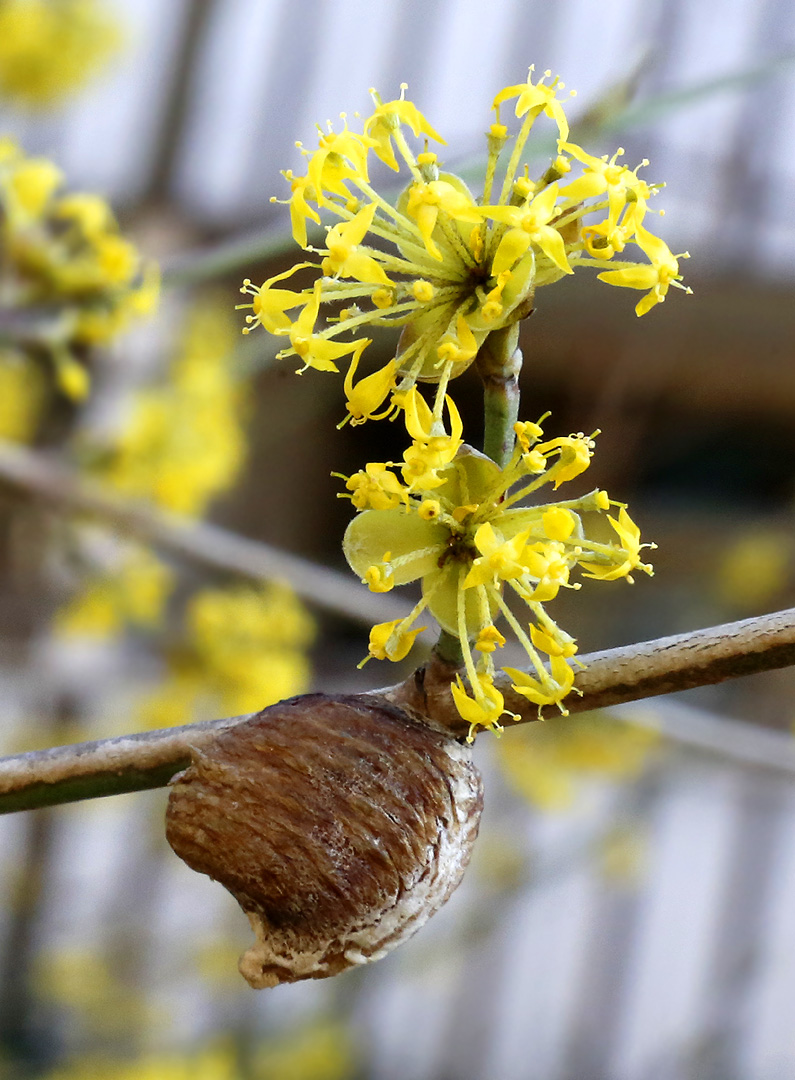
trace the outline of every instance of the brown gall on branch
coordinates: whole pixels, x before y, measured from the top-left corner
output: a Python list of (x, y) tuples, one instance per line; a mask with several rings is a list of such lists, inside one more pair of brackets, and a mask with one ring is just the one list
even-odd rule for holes
[(174, 850), (191, 868), (225, 885), (247, 914), (256, 939), (240, 959), (240, 971), (252, 987), (259, 989), (299, 980), (324, 978), (380, 958), (415, 933), (444, 903), (457, 886), (468, 863), (477, 832), (483, 803), (481, 779), (468, 746), (376, 695), (309, 694), (274, 705), (248, 721), (225, 730), (208, 748), (193, 752), (191, 766), (173, 780), (166, 817), (166, 838)]
[[(724, 681), (736, 677), (795, 665), (795, 608), (777, 613), (582, 656), (587, 668), (576, 675), (575, 686), (581, 694), (571, 693), (565, 702), (572, 714)], [(0, 760), (0, 813), (164, 786), (174, 774), (188, 765), (192, 750), (210, 746), (218, 732), (250, 718), (238, 717), (27, 753)], [(380, 692), (389, 702), (411, 713), (429, 716), (459, 739), (466, 735), (466, 726), (457, 714), (449, 690), (450, 678), (456, 669), (436, 659), (421, 668), (401, 684)], [(522, 723), (538, 719), (538, 709), (513, 692), (507, 679), (497, 681), (508, 708), (520, 714)], [(545, 718), (558, 715), (555, 706), (541, 710)]]

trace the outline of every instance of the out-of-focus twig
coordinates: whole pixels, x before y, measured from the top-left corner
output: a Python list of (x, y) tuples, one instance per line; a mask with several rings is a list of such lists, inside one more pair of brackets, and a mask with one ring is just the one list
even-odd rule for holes
[(610, 714), (623, 721), (657, 732), (688, 750), (695, 749), (724, 760), (730, 760), (742, 765), (795, 776), (795, 739), (789, 731), (768, 728), (742, 720), (731, 719), (675, 699), (667, 699), (647, 705), (634, 707), (631, 703), (610, 710)]
[[(276, 258), (292, 250), (295, 246), (289, 229), (279, 225), (238, 235), (174, 257), (162, 265), (163, 282), (166, 286), (185, 287), (198, 285), (228, 275), (240, 273), (245, 269), (251, 272), (259, 264)], [(308, 232), (308, 242), (320, 241), (323, 235), (321, 231), (310, 228)]]
[(322, 566), (296, 555), (238, 535), (217, 526), (162, 511), (145, 504), (132, 502), (107, 486), (88, 480), (53, 458), (11, 443), (0, 441), (0, 489), (5, 486), (33, 496), (61, 510), (98, 517), (111, 528), (140, 538), (163, 550), (216, 569), (260, 580), (281, 580), (289, 583), (296, 593), (317, 606), (365, 624), (402, 618), (411, 611), (411, 605), (394, 597), (371, 593), (350, 576)]
[[(566, 703), (572, 712), (586, 711), (795, 664), (795, 608), (777, 613), (583, 656), (587, 667), (578, 674), (574, 683), (580, 693), (570, 695)], [(34, 752), (0, 759), (0, 813), (162, 786), (189, 761), (191, 748), (199, 749), (213, 739), (218, 731), (247, 719), (238, 717)], [(379, 692), (395, 704), (421, 711), (459, 736), (465, 734), (465, 726), (456, 712), (450, 691), (451, 668), (433, 659), (403, 683)], [(497, 681), (509, 707), (517, 712), (520, 723), (538, 719), (538, 709), (511, 690), (509, 680)], [(546, 716), (555, 712), (547, 706)]]

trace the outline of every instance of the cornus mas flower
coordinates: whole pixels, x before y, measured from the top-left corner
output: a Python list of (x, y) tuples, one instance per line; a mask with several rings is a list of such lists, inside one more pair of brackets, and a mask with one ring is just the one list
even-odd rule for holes
[[(371, 464), (347, 480), (350, 497), (360, 512), (347, 529), (343, 547), (350, 566), (375, 592), (420, 579), (423, 596), (407, 618), (378, 625), (371, 631), (370, 656), (398, 661), (407, 655), (420, 628), (415, 623), (427, 609), (444, 630), (458, 638), (463, 650), (466, 681), (459, 676), (451, 690), (460, 715), (470, 724), (470, 738), (477, 727), (498, 728), (505, 701), (495, 685), (495, 652), (506, 643), (494, 622), (502, 616), (529, 657), (529, 673), (505, 666), (515, 691), (539, 707), (560, 703), (573, 687), (575, 642), (549, 615), (545, 606), (563, 588), (581, 588), (569, 579), (574, 571), (599, 580), (631, 579), (632, 570), (653, 571), (641, 558), (640, 533), (623, 506), (598, 489), (578, 499), (521, 506), (522, 501), (551, 484), (553, 489), (585, 472), (590, 462), (594, 439), (580, 434), (544, 441), (540, 424), (517, 422), (515, 451), (504, 468), (459, 441), (455, 409), (450, 403), (452, 436), (423, 438), (432, 422), (431, 410), (414, 388), (407, 396), (406, 415), (413, 446), (404, 457), (422, 459), (427, 469), (418, 477), (407, 464)], [(611, 539), (594, 539), (594, 523), (605, 517)], [(527, 609), (522, 618), (506, 600), (506, 592)]]
[[(534, 83), (532, 67), (525, 83), (505, 87), (493, 100), (494, 119), (487, 136), (488, 154), (483, 187), (477, 198), (460, 177), (444, 171), (430, 145), (445, 142), (415, 105), (404, 97), (384, 103), (374, 91), (375, 110), (355, 133), (344, 120), (341, 132), (321, 131), (317, 150), (300, 149), (307, 160), (306, 176), (284, 173), (292, 188), (289, 202), (294, 239), (319, 260), (304, 261), (258, 286), (246, 279), (242, 291), (250, 296), (247, 332), (257, 325), (286, 339), (280, 357), (297, 356), (301, 367), (336, 372), (338, 360), (350, 357), (345, 389), (348, 420), (354, 423), (396, 415), (417, 380), (439, 384), (433, 412), (438, 421), (448, 384), (471, 364), (488, 335), (519, 321), (533, 309), (535, 289), (553, 283), (581, 266), (593, 267), (605, 283), (645, 291), (635, 310), (640, 316), (665, 299), (669, 287), (683, 288), (676, 255), (646, 227), (648, 201), (657, 189), (620, 161), (623, 151), (597, 159), (570, 140), (560, 82), (548, 72)], [(557, 128), (558, 153), (543, 174), (533, 181), (523, 160), (534, 124), (542, 116)], [(360, 336), (361, 330), (386, 327), (401, 331), (394, 358), (379, 371), (356, 380), (360, 359), (372, 339)], [(370, 184), (369, 166), (374, 156), (407, 181), (393, 204)], [(325, 214), (338, 220), (326, 226), (325, 247), (308, 245), (307, 221), (320, 225)], [(500, 115), (509, 106), (520, 124), (504, 163), (510, 134)], [(314, 282), (305, 287), (290, 287), (299, 271), (315, 272)], [(643, 261), (619, 259), (628, 245), (634, 245)], [(409, 135), (425, 144), (418, 152), (410, 146)]]

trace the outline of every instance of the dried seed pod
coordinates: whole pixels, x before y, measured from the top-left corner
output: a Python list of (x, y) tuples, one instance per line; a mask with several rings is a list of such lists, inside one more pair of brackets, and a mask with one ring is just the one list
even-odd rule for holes
[(350, 967), (379, 958), (415, 932), (444, 903), (460, 881), (477, 834), (482, 803), (481, 781), (468, 747), (380, 698), (313, 694), (285, 701), (220, 734), (210, 748), (194, 754), (193, 765), (174, 779), (167, 812), (167, 839), (189, 866), (223, 883), (245, 910), (258, 940), (240, 957), (240, 971), (254, 988), (334, 975)]

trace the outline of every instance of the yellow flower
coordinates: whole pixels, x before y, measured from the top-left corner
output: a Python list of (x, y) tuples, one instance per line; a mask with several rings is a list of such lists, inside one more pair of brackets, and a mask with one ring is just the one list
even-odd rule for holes
[[(293, 236), (297, 243), (304, 249), (307, 245), (307, 234), (306, 221), (310, 220), (318, 225), (322, 224), (319, 214), (309, 204), (308, 200), (315, 197), (314, 189), (309, 177), (297, 177), (289, 170), (283, 174), (290, 183), (292, 195), (289, 201)], [(278, 201), (275, 197), (270, 200), (274, 202)]]
[(498, 647), (503, 647), (506, 643), (506, 639), (494, 625), (490, 625), (482, 628), (479, 632), (475, 643), (475, 647), (478, 651), (485, 652), (492, 652)]
[(317, 288), (312, 297), (305, 305), (296, 321), (291, 324), (288, 331), (291, 345), (291, 350), (283, 350), (277, 355), (281, 357), (293, 352), (304, 361), (304, 366), (296, 371), (300, 374), (310, 367), (324, 371), (339, 371), (334, 361), (352, 352), (358, 357), (370, 342), (367, 338), (359, 342), (341, 343), (330, 341), (327, 332), (314, 333), (319, 310), (320, 298)]
[(420, 627), (409, 630), (402, 625), (402, 619), (375, 625), (371, 630), (369, 645), (370, 655), (379, 659), (388, 659), (396, 662), (405, 658), (413, 647), (416, 636), (426, 627)]
[(347, 198), (349, 193), (344, 181), (359, 178), (367, 182), (367, 153), (369, 140), (349, 131), (345, 121), (343, 132), (336, 133), (329, 127), (328, 133), (320, 132), (319, 149), (309, 156), (308, 178), (318, 205), (323, 206), (331, 204), (331, 200), (324, 195), (324, 188), (329, 189), (332, 194)]
[[(603, 580), (614, 580), (622, 576), (632, 583), (631, 571), (638, 567), (647, 573), (652, 574), (651, 567), (640, 562), (639, 551), (646, 545), (640, 543), (640, 530), (630, 517), (625, 508), (621, 506), (617, 520), (608, 514), (607, 519), (620, 540), (625, 556), (619, 563), (582, 561), (581, 565), (586, 572), (585, 576)], [(600, 555), (600, 545), (593, 545), (593, 555)]]
[(477, 224), (482, 220), (482, 215), (472, 199), (464, 192), (447, 181), (435, 180), (430, 182), (415, 182), (409, 189), (406, 209), (410, 217), (416, 221), (427, 251), (437, 260), (443, 261), (444, 256), (432, 238), (441, 212), (454, 222), (467, 222)]
[(474, 536), (474, 545), (480, 553), (480, 557), (475, 558), (463, 583), (464, 588), (517, 578), (527, 573), (527, 567), (521, 559), (529, 536), (529, 529), (517, 534), (509, 540), (500, 540), (491, 523), (487, 521), (478, 528)]
[(240, 715), (257, 711), (277, 701), (306, 691), (310, 674), (306, 651), (314, 632), (313, 622), (288, 586), (275, 584), (257, 587), (236, 585), (226, 588), (200, 590), (190, 599), (184, 614), (183, 634), (169, 658), (170, 675), (165, 683), (142, 699), (140, 712), (149, 726), (169, 726), (215, 715)]
[(720, 554), (716, 571), (716, 591), (722, 603), (749, 613), (778, 603), (781, 592), (790, 588), (795, 568), (795, 538), (787, 525), (783, 523), (779, 528), (768, 525), (754, 525), (729, 538), (728, 544)]
[(536, 452), (546, 458), (556, 451), (559, 455), (554, 467), (554, 486), (557, 490), (561, 483), (574, 479), (589, 467), (594, 445), (593, 437), (586, 437), (581, 433), (569, 436), (557, 438), (540, 444), (535, 448)]
[(492, 268), (495, 275), (499, 275), (513, 267), (515, 263), (525, 255), (531, 244), (535, 244), (560, 270), (567, 274), (574, 273), (566, 257), (566, 246), (560, 232), (549, 223), (560, 213), (556, 205), (559, 193), (558, 184), (552, 183), (540, 193), (522, 206), (505, 206), (483, 207), (483, 213), (494, 220), (512, 226), (501, 239), (495, 255)]
[[(550, 671), (542, 670), (539, 678), (534, 678), (519, 670), (506, 666), (503, 670), (514, 680), (513, 689), (529, 701), (540, 706), (551, 704), (559, 704), (572, 688), (574, 677), (574, 671), (562, 655), (552, 655), (550, 659)], [(567, 715), (567, 709), (561, 708), (563, 715)]]
[(663, 302), (671, 285), (691, 293), (689, 288), (681, 284), (681, 275), (678, 268), (678, 259), (690, 257), (687, 252), (675, 257), (664, 242), (649, 232), (639, 224), (635, 233), (635, 242), (651, 260), (651, 266), (638, 265), (606, 271), (598, 275), (598, 279), (617, 286), (651, 290), (637, 303), (635, 310), (638, 316), (642, 316), (657, 304)]
[(328, 230), (326, 244), (329, 253), (322, 261), (321, 268), (324, 275), (348, 277), (366, 283), (391, 284), (390, 280), (376, 259), (359, 251), (358, 247), (372, 225), (376, 209), (375, 203), (362, 209), (349, 221), (335, 226)]
[[(395, 377), (390, 406), (355, 409), (356, 419), (392, 417), (418, 380), (437, 383), (435, 416), (451, 382), (472, 363), (490, 333), (505, 329), (528, 315), (538, 289), (585, 265), (598, 269), (607, 282), (653, 291), (639, 303), (641, 314), (660, 301), (679, 274), (662, 241), (656, 242), (642, 226), (648, 198), (655, 190), (613, 158), (595, 158), (571, 141), (558, 80), (533, 82), (532, 69), (525, 83), (505, 87), (494, 99), (496, 119), (487, 136), (488, 157), (482, 192), (476, 198), (462, 178), (441, 169), (426, 140), (443, 141), (414, 103), (403, 98), (384, 103), (375, 94), (375, 111), (363, 121), (363, 131), (321, 132), (317, 150), (300, 149), (307, 160), (306, 177), (284, 172), (292, 190), (289, 200), (294, 237), (304, 249), (307, 245), (307, 220), (321, 224), (320, 210), (338, 220), (327, 228), (325, 246), (309, 249), (319, 261), (299, 264), (279, 277), (287, 277), (296, 269), (313, 267), (317, 280), (300, 291), (273, 289), (274, 278), (257, 289), (247, 281), (243, 290), (255, 296), (246, 331), (257, 324), (291, 339), (279, 356), (299, 355), (306, 366), (334, 372), (338, 358), (367, 348), (353, 339), (365, 326), (389, 327), (400, 332), (394, 353)], [(560, 149), (540, 178), (531, 181), (525, 158), (533, 125), (543, 115), (555, 123)], [(406, 170), (408, 182), (394, 204), (378, 193), (369, 179), (368, 160), (371, 153), (397, 171)], [(499, 122), (499, 106), (513, 98), (521, 126), (504, 164), (509, 129)], [(633, 237), (651, 264), (609, 261)], [(583, 226), (586, 216), (607, 210), (606, 221)], [(408, 137), (425, 138), (426, 148), (416, 153)], [(299, 305), (303, 311), (294, 323), (286, 313)], [(328, 310), (325, 328), (315, 331), (317, 319)], [(494, 186), (504, 163), (501, 186)], [(568, 176), (576, 166), (583, 175)]]
[(376, 592), (383, 593), (391, 591), (394, 586), (394, 571), (389, 561), (391, 556), (389, 552), (385, 552), (382, 562), (369, 566), (365, 572), (363, 583), (367, 584), (372, 592)]
[(286, 312), (300, 306), (305, 306), (309, 300), (309, 296), (288, 289), (272, 288), (274, 284), (291, 276), (296, 270), (301, 268), (303, 264), (298, 265), (267, 280), (259, 287), (253, 285), (250, 279), (245, 279), (239, 292), (252, 296), (254, 300), (250, 303), (236, 305), (236, 310), (251, 308), (253, 313), (245, 317), (249, 325), (242, 330), (245, 335), (257, 325), (261, 325), (272, 334), (288, 334), (292, 323)]
[(122, 554), (119, 564), (109, 572), (89, 579), (80, 592), (57, 611), (54, 623), (55, 632), (65, 637), (111, 638), (129, 626), (150, 630), (159, 624), (166, 603), (174, 586), (174, 573), (147, 549), (129, 546)]
[(35, 434), (46, 400), (46, 386), (42, 371), (35, 361), (19, 350), (0, 348), (0, 439), (24, 443), (31, 441)]
[[(404, 409), (418, 468), (402, 467), (404, 487), (386, 464), (368, 465), (363, 478), (352, 486), (354, 504), (362, 509), (349, 525), (342, 545), (351, 568), (376, 592), (420, 579), (423, 596), (408, 618), (379, 626), (371, 639), (371, 656), (401, 660), (410, 649), (412, 626), (426, 609), (443, 629), (460, 640), (470, 692), (461, 683), (454, 695), (460, 714), (471, 724), (493, 727), (504, 709), (493, 685), (495, 647), (505, 642), (493, 622), (501, 613), (526, 652), (531, 673), (510, 673), (518, 693), (539, 704), (560, 703), (573, 686), (573, 672), (567, 661), (576, 653), (576, 642), (552, 620), (543, 606), (570, 584), (570, 575), (580, 567), (589, 576), (612, 580), (626, 576), (636, 567), (652, 572), (638, 559), (639, 536), (623, 505), (616, 519), (606, 515), (618, 540), (606, 544), (589, 538), (584, 524), (609, 510), (611, 502), (600, 490), (566, 502), (522, 506), (518, 504), (544, 487), (588, 467), (591, 439), (583, 453), (583, 436), (571, 436), (540, 443), (544, 468), (540, 475), (526, 464), (543, 432), (540, 424), (523, 424), (512, 456), (505, 468), (463, 445), (446, 460), (452, 435), (431, 436), (435, 418), (414, 389)], [(528, 634), (502, 596), (506, 587), (527, 607), (533, 620)], [(436, 462), (430, 445), (438, 439), (443, 460)], [(357, 498), (358, 491), (367, 489), (367, 497)]]
[(64, 180), (63, 172), (47, 159), (24, 159), (18, 157), (14, 167), (5, 169), (0, 172), (0, 182), (2, 186), (4, 207), (8, 217), (9, 224), (12, 229), (28, 227), (42, 218), (53, 196)]
[(457, 709), (462, 718), (471, 726), (468, 741), (473, 741), (475, 728), (481, 727), (501, 730), (500, 719), (505, 713), (504, 698), (494, 685), (490, 676), (486, 673), (479, 673), (476, 679), (472, 698), (467, 694), (459, 674), (451, 685), (451, 692)]
[(118, 49), (120, 42), (119, 28), (108, 6), (95, 0), (4, 0), (0, 7), (0, 95), (26, 107), (37, 108), (48, 107), (78, 90), (103, 67)]
[[(111, 209), (99, 197), (80, 193), (62, 194), (63, 174), (52, 162), (42, 158), (27, 158), (10, 139), (0, 139), (0, 289), (20, 308), (44, 309), (50, 314), (47, 335), (41, 342), (41, 352), (52, 359), (56, 386), (75, 400), (83, 400), (90, 387), (84, 347), (107, 343), (124, 331), (131, 321), (150, 313), (156, 303), (160, 281), (155, 265), (146, 263), (133, 244), (121, 235)], [(0, 39), (5, 8), (0, 5)], [(73, 0), (64, 0), (67, 9)], [(31, 0), (31, 8), (41, 6)]]
[(389, 469), (386, 463), (368, 463), (365, 469), (345, 479), (352, 503), (357, 510), (372, 509), (380, 510), (392, 508), (407, 500), (407, 495), (399, 479)]
[[(451, 375), (458, 374), (475, 359), (480, 342), (473, 332), (463, 315), (458, 320), (456, 327), (456, 335), (444, 338), (437, 348), (437, 354), (442, 364), (452, 363)], [(482, 335), (477, 336), (482, 340)]]
[(551, 77), (551, 72), (547, 70), (535, 85), (531, 78), (534, 67), (530, 66), (527, 83), (505, 87), (494, 99), (493, 108), (498, 111), (500, 105), (516, 96), (515, 115), (520, 118), (526, 115), (531, 124), (543, 112), (557, 123), (560, 143), (568, 139), (569, 127), (561, 102), (556, 97), (558, 89), (565, 89), (564, 85), (556, 77), (551, 84), (545, 85), (543, 79)]
[(401, 99), (382, 104), (375, 91), (371, 91), (376, 101), (376, 108), (365, 124), (365, 134), (373, 140), (375, 152), (380, 159), (395, 171), (399, 171), (399, 165), (392, 144), (392, 139), (399, 136), (400, 125), (405, 124), (410, 127), (415, 137), (422, 135), (444, 144), (444, 140), (431, 126), (413, 102), (404, 99), (407, 84), (401, 84)]
[[(362, 379), (354, 386), (353, 379), (361, 354), (360, 350), (353, 357), (344, 381), (344, 387), (348, 411), (353, 425), (360, 424), (366, 420), (380, 418), (377, 412), (395, 385), (395, 361), (391, 360), (381, 369)], [(390, 405), (386, 413), (394, 411)]]

